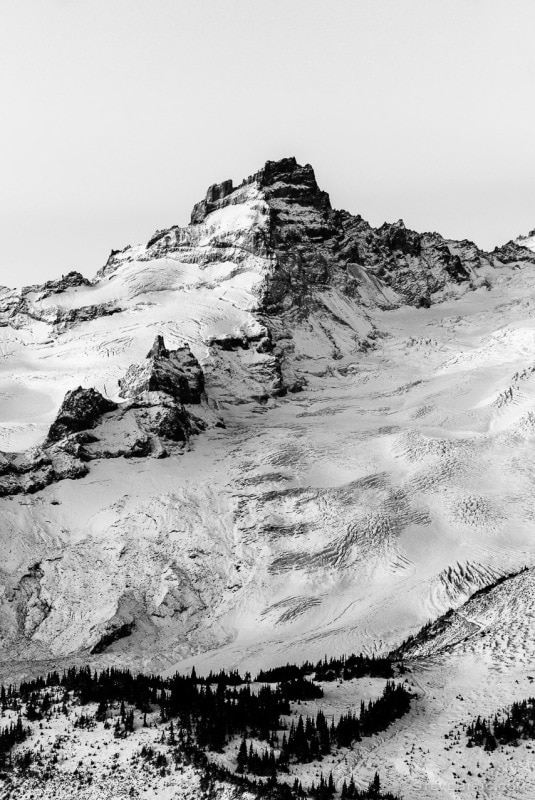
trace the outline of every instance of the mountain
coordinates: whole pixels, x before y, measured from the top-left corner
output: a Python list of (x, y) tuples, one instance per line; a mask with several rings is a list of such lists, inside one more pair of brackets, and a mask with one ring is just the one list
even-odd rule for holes
[(386, 651), (425, 621), (466, 600), (473, 591), (533, 561), (530, 457), (533, 432), (533, 327), (530, 301), (535, 257), (529, 237), (485, 253), (471, 243), (408, 230), (401, 220), (375, 229), (359, 216), (334, 209), (310, 168), (291, 158), (269, 163), (235, 188), (230, 180), (213, 186), (194, 208), (189, 226), (158, 231), (146, 244), (114, 251), (92, 281), (75, 272), (40, 286), (0, 290), (1, 371), (0, 478), (1, 511), (0, 638), (5, 671), (35, 669), (40, 661), (80, 658), (97, 663), (137, 664), (151, 670), (191, 664), (246, 666), (348, 650)]
[[(10, 796), (68, 798), (212, 796), (227, 800), (257, 796), (232, 781), (241, 740), (191, 754), (177, 752), (165, 710), (164, 678), (145, 678), (161, 688), (150, 704), (138, 697), (127, 711), (113, 692), (131, 673), (104, 672), (112, 699), (104, 712), (88, 689), (91, 671), (72, 672), (73, 664), (164, 674), (238, 668), (242, 674), (312, 660), (316, 689), (293, 700), (279, 735), (302, 715), (316, 719), (319, 711), (336, 723), (385, 693), (383, 667), (405, 686), (409, 699), (403, 712), (348, 747), (339, 744), (320, 760), (293, 763), (285, 780), (310, 782), (330, 773), (338, 793), (354, 779), (365, 797), (377, 797), (376, 771), (385, 790), (407, 799), (446, 800), (454, 796), (528, 798), (535, 792), (530, 736), (489, 751), (468, 740), (467, 731), (478, 717), (491, 719), (532, 694), (533, 653), (535, 366), (535, 242), (533, 232), (486, 253), (472, 243), (408, 230), (402, 221), (374, 228), (359, 216), (333, 209), (310, 168), (287, 158), (267, 165), (235, 188), (230, 180), (212, 186), (193, 210), (189, 226), (157, 231), (146, 244), (114, 251), (92, 280), (74, 272), (38, 286), (0, 292), (0, 684), (59, 670), (23, 701), (0, 690), (0, 784)], [(2, 772), (2, 743), (21, 713), (32, 729), (13, 754), (22, 759), (14, 771)], [(331, 658), (354, 652), (387, 656), (369, 671), (332, 673)], [(217, 781), (202, 769), (203, 759), (222, 768)], [(78, 680), (84, 691), (67, 693), (64, 684)], [(262, 684), (252, 682), (243, 691), (251, 699)], [(248, 731), (260, 753), (267, 743)]]

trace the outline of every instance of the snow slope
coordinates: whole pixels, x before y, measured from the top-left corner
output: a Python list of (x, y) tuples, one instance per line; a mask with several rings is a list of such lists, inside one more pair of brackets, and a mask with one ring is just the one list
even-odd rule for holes
[[(435, 233), (420, 237), (399, 224), (374, 231), (359, 218), (340, 218), (317, 187), (311, 171), (290, 160), (272, 165), (237, 188), (212, 187), (187, 228), (158, 232), (147, 245), (114, 252), (93, 283), (73, 273), (61, 281), (0, 294), (3, 315), (0, 384), (3, 395), (0, 443), (6, 452), (41, 442), (65, 392), (78, 385), (92, 386), (120, 403), (118, 380), (144, 356), (158, 333), (170, 349), (188, 343), (204, 368), (207, 400), (223, 417), (226, 429), (211, 429), (168, 459), (120, 458), (96, 460), (85, 479), (58, 481), (38, 492), (2, 498), (0, 630), (4, 663), (83, 655), (162, 669), (183, 663), (264, 665), (284, 657), (321, 656), (327, 649), (381, 651), (499, 575), (533, 562), (531, 475), (533, 383), (532, 261), (497, 262), (468, 243), (444, 244)], [(427, 308), (406, 304), (422, 281), (434, 281), (436, 300)], [(414, 278), (378, 278), (377, 252)], [(339, 251), (364, 262), (351, 276)], [(122, 436), (101, 426), (98, 436)], [(433, 254), (433, 278), (424, 276)]]

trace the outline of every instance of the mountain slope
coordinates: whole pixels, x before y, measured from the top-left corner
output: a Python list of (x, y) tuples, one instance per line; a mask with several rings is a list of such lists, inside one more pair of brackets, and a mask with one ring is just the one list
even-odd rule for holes
[[(147, 244), (114, 252), (92, 282), (75, 273), (41, 286), (0, 293), (2, 421), (0, 425), (1, 547), (0, 633), (4, 663), (79, 657), (162, 669), (188, 658), (206, 664), (253, 664), (336, 651), (386, 649), (421, 624), (506, 572), (533, 563), (531, 477), (534, 328), (530, 303), (535, 253), (515, 242), (486, 254), (472, 244), (407, 230), (401, 222), (373, 229), (362, 218), (332, 209), (327, 195), (318, 188), (311, 168), (286, 159), (270, 163), (235, 189), (230, 182), (213, 186), (193, 211), (191, 225), (157, 232)], [(87, 399), (99, 409), (73, 431), (71, 422)], [(183, 394), (194, 372), (198, 394)]]

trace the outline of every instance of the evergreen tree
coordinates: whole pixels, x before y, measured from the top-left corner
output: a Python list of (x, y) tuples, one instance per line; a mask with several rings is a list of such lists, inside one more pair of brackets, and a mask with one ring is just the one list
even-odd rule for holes
[(244, 772), (248, 757), (247, 750), (246, 739), (244, 737), (240, 745), (237, 758), (237, 765), (236, 770), (239, 774)]

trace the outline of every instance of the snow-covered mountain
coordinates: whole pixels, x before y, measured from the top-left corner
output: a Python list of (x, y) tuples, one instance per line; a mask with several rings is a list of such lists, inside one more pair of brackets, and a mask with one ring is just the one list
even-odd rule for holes
[[(535, 790), (530, 743), (491, 752), (462, 746), (469, 720), (494, 713), (531, 693), (533, 653), (535, 370), (535, 242), (532, 232), (487, 254), (471, 243), (408, 230), (401, 221), (375, 229), (359, 216), (333, 209), (310, 168), (288, 159), (271, 163), (236, 187), (229, 181), (212, 186), (193, 210), (190, 226), (159, 231), (146, 244), (113, 252), (92, 281), (75, 272), (39, 286), (0, 292), (0, 683), (74, 664), (122, 665), (171, 675), (175, 669), (262, 668), (361, 650), (404, 658), (413, 698), (410, 711), (381, 733), (323, 759), (338, 789), (353, 776), (364, 790), (378, 769), (385, 787), (406, 798), (448, 799), (455, 796), (529, 798)], [(12, 779), (15, 794), (71, 797), (78, 769), (80, 797), (194, 797), (203, 792), (201, 774), (190, 766), (131, 771), (141, 746), (161, 746), (159, 714), (147, 728), (141, 714), (128, 741), (99, 724), (80, 730), (76, 701), (34, 729), (26, 746), (47, 755), (47, 783), (39, 771)], [(382, 693), (384, 679), (366, 678), (323, 684), (324, 699), (296, 703), (292, 713), (339, 715)], [(316, 763), (291, 767), (304, 784), (319, 773)], [(234, 770), (237, 745), (233, 741), (216, 759)], [(238, 798), (243, 794), (230, 785), (220, 787), (219, 797)], [(2, 716), (14, 722), (17, 704)]]
[(114, 251), (92, 281), (72, 272), (60, 280), (18, 290), (0, 289), (0, 492), (1, 496), (0, 633), (5, 671), (37, 670), (36, 662), (65, 657), (166, 669), (178, 664), (256, 665), (350, 650), (379, 651), (396, 645), (424, 622), (465, 601), (473, 591), (516, 569), (534, 564), (531, 450), (534, 435), (535, 335), (531, 303), (535, 258), (526, 238), (485, 253), (469, 242), (407, 230), (402, 221), (373, 229), (363, 218), (332, 209), (328, 195), (318, 188), (312, 168), (288, 159), (271, 163), (236, 187), (229, 181), (211, 186), (187, 227), (158, 231), (147, 244)]

